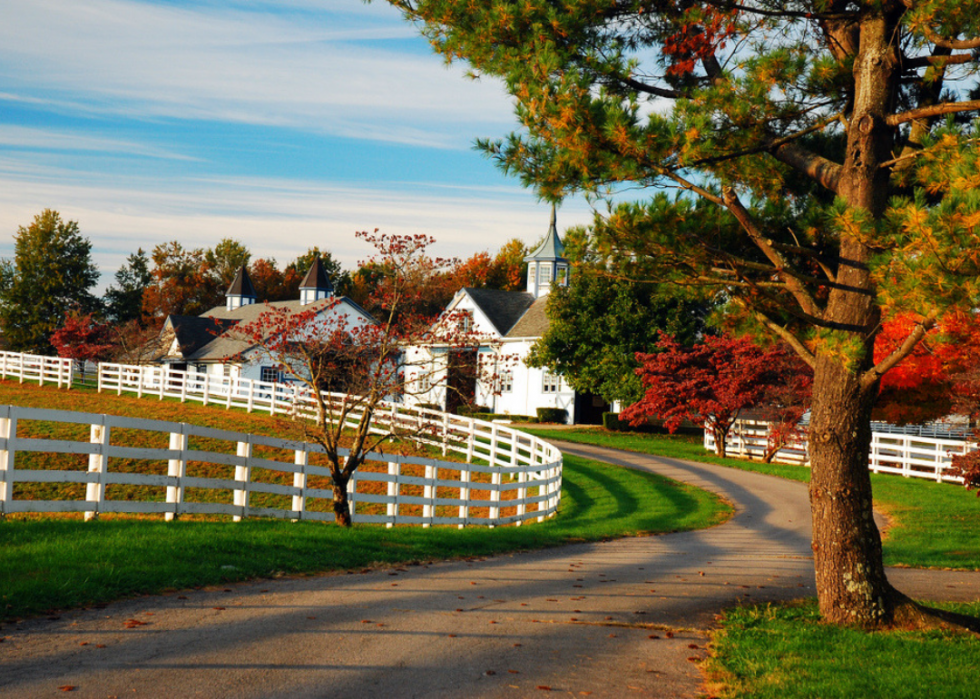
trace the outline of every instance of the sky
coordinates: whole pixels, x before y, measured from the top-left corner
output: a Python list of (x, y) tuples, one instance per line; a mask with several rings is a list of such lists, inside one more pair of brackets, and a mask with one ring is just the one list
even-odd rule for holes
[[(413, 26), (385, 1), (331, 0), (0, 0), (0, 257), (12, 257), (14, 233), (48, 207), (77, 222), (103, 275), (102, 290), (130, 253), (176, 239), (187, 248), (210, 247), (228, 236), (243, 242), (254, 257), (274, 257), (282, 266), (315, 245), (330, 251), (348, 269), (371, 255), (371, 249), (353, 236), (356, 231), (377, 229), (390, 234), (426, 233), (437, 239), (432, 254), (462, 257), (495, 249), (515, 236), (531, 245), (547, 231), (551, 208), (472, 148), (476, 137), (500, 138), (516, 128), (511, 100), (497, 80), (466, 78), (464, 65), (447, 67)], [(558, 212), (559, 230), (592, 220), (587, 202), (569, 199)]]

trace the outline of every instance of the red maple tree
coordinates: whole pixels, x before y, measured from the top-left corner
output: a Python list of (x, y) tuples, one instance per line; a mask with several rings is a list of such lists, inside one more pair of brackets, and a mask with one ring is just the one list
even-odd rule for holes
[(82, 314), (77, 311), (68, 311), (65, 316), (65, 323), (51, 335), (50, 341), (60, 357), (71, 358), (79, 362), (83, 381), (86, 361), (98, 362), (108, 360), (116, 349), (112, 339), (112, 330), (110, 324), (96, 321), (92, 313)]
[(771, 420), (777, 424), (775, 441), (780, 445), (766, 450), (769, 459), (791, 434), (808, 404), (811, 372), (803, 362), (779, 346), (764, 351), (745, 337), (707, 336), (703, 342), (690, 347), (683, 346), (671, 336), (663, 334), (657, 344), (658, 353), (636, 353), (641, 366), (637, 370), (645, 389), (643, 398), (623, 411), (621, 418), (637, 426), (652, 417), (662, 420), (667, 430), (673, 433), (685, 418), (713, 432), (718, 456), (725, 456), (725, 439), (741, 411), (750, 408), (762, 408)]
[[(363, 322), (344, 312), (339, 298), (295, 312), (283, 307), (271, 307), (255, 321), (235, 328), (234, 334), (249, 346), (238, 357), (243, 361), (273, 362), (291, 382), (301, 385), (313, 401), (313, 420), (301, 424), (306, 437), (322, 446), (331, 472), (336, 522), (346, 527), (352, 524), (347, 488), (354, 473), (374, 451), (393, 438), (428, 438), (439, 427), (419, 413), (417, 419), (394, 425), (373, 418), (392, 399), (404, 400), (414, 390), (427, 395), (435, 384), (448, 381), (446, 367), (427, 361), (414, 368), (412, 382), (405, 381), (407, 347), (437, 344), (446, 356), (464, 352), (476, 359), (478, 347), (488, 342), (453, 314), (440, 316), (428, 312), (431, 298), (419, 276), (431, 276), (445, 267), (448, 261), (426, 257), (425, 249), (434, 242), (431, 237), (386, 235), (375, 233), (357, 233), (378, 250), (377, 258), (360, 267), (378, 271), (369, 306), (373, 309), (375, 322)], [(465, 367), (474, 373), (468, 379), (473, 384), (494, 385), (493, 366), (476, 361)], [(418, 370), (427, 372), (424, 382), (419, 381)]]

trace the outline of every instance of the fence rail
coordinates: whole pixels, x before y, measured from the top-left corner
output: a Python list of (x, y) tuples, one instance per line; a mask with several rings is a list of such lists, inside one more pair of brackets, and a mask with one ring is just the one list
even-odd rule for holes
[[(84, 512), (89, 519), (101, 513), (163, 514), (168, 520), (184, 514), (229, 515), (236, 519), (258, 516), (303, 520), (333, 521), (330, 469), (310, 462), (322, 449), (316, 444), (226, 431), (181, 423), (0, 405), (0, 514), (35, 512)], [(542, 440), (491, 424), (472, 420), (473, 428), (460, 449), (476, 455), (484, 452), (473, 441), (490, 436), (489, 464), (455, 462), (374, 452), (366, 457), (376, 468), (356, 471), (347, 488), (353, 521), (384, 524), (467, 525), (497, 526), (547, 518), (557, 512), (562, 478), (561, 452)], [(89, 440), (34, 438), (18, 434), (19, 425), (33, 422), (88, 426)], [(15, 497), (17, 492), (40, 484), (85, 484), (85, 499), (52, 499)], [(59, 469), (17, 467), (29, 454), (87, 455), (87, 471), (80, 467)], [(168, 447), (150, 448), (122, 445), (113, 437), (125, 429), (167, 435)], [(166, 468), (166, 474), (113, 470), (114, 463), (127, 464), (134, 459)], [(226, 476), (201, 475), (202, 466), (230, 470)], [(291, 454), (292, 460), (270, 459), (270, 450)], [(193, 497), (207, 490), (212, 500)], [(227, 447), (225, 451), (215, 451), (214, 441)], [(148, 487), (157, 497), (143, 495)]]
[[(952, 463), (952, 456), (965, 454), (978, 446), (966, 439), (967, 431), (955, 426), (946, 429), (941, 425), (902, 427), (872, 422), (872, 437), (868, 468), (876, 473), (890, 473), (911, 477), (926, 478), (942, 482), (963, 483), (962, 478), (948, 473)], [(726, 441), (726, 450), (729, 454), (761, 459), (766, 449), (769, 431), (768, 422), (752, 420), (738, 420), (733, 426)], [(776, 462), (809, 465), (809, 456), (806, 439), (802, 438), (780, 449), (772, 460)], [(704, 445), (706, 449), (715, 450), (715, 440), (710, 431), (705, 430)]]
[(71, 389), (73, 380), (73, 360), (69, 358), (52, 357), (9, 352), (0, 352), (0, 376), (17, 378), (20, 383), (37, 381), (40, 386), (49, 383), (57, 384), (58, 388), (65, 387)]

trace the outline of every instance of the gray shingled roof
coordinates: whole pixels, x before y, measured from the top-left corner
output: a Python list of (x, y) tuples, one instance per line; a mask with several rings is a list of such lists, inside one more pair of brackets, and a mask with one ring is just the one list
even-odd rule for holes
[(334, 288), (331, 281), (327, 275), (319, 257), (317, 256), (303, 281), (300, 285), (299, 289), (311, 289), (324, 290), (333, 292)]
[(493, 324), (501, 336), (507, 335), (510, 330), (521, 318), (534, 302), (533, 294), (522, 292), (504, 291), (493, 289), (467, 287), (463, 289)]
[(244, 264), (239, 270), (231, 285), (226, 292), (226, 296), (240, 296), (255, 299), (257, 296), (249, 275)]
[[(171, 330), (177, 342), (179, 352), (185, 359), (190, 357), (215, 340), (219, 335), (235, 325), (235, 321), (210, 317), (171, 315), (168, 319), (164, 332)], [(169, 351), (169, 342), (167, 347), (160, 348), (164, 352)]]
[(225, 305), (214, 307), (199, 317), (187, 316), (172, 316), (167, 320), (173, 325), (183, 359), (197, 361), (224, 360), (248, 349), (251, 344), (227, 332), (237, 324), (255, 321), (264, 313), (273, 309), (285, 309), (292, 313), (319, 310), (337, 303), (347, 303), (362, 313), (373, 322), (373, 317), (351, 299), (344, 297), (338, 299), (324, 299), (312, 304), (304, 305), (298, 300), (293, 300), (247, 305), (228, 311)]
[(506, 334), (506, 338), (534, 338), (541, 337), (548, 329), (550, 322), (546, 313), (548, 295), (537, 298), (514, 326)]

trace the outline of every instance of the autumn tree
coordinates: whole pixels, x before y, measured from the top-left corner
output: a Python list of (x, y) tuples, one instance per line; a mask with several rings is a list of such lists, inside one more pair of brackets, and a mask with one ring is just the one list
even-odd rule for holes
[(85, 374), (85, 362), (90, 361), (95, 362), (106, 361), (114, 354), (115, 346), (112, 340), (113, 334), (111, 324), (95, 319), (93, 313), (84, 314), (77, 311), (70, 311), (65, 314), (63, 325), (51, 335), (50, 341), (60, 357), (70, 358), (79, 363), (83, 382)]
[(52, 353), (50, 335), (62, 324), (66, 310), (73, 309), (86, 313), (99, 309), (99, 300), (89, 292), (98, 281), (99, 271), (91, 259), (91, 242), (81, 235), (77, 222), (62, 220), (58, 212), (48, 209), (35, 217), (29, 226), (19, 228), (15, 236), (15, 256), (13, 262), (6, 264), (0, 294), (0, 322), (5, 343), (10, 350), (44, 355)]
[[(363, 267), (381, 271), (371, 306), (380, 310), (371, 323), (343, 311), (344, 303), (336, 297), (293, 311), (287, 308), (271, 308), (253, 322), (238, 327), (232, 332), (248, 349), (240, 355), (243, 361), (273, 362), (292, 381), (304, 387), (313, 400), (314, 419), (304, 426), (304, 436), (322, 446), (330, 469), (334, 496), (333, 507), (338, 525), (351, 526), (351, 517), (347, 491), (348, 482), (367, 456), (395, 437), (431, 437), (438, 426), (420, 418), (400, 427), (373, 420), (388, 398), (427, 394), (440, 381), (446, 382), (446, 374), (430, 368), (428, 361), (416, 368), (404, 358), (407, 349), (423, 344), (437, 344), (446, 352), (475, 350), (482, 339), (472, 331), (464, 330), (453, 318), (423, 313), (427, 307), (425, 286), (419, 284), (420, 270), (432, 275), (445, 270), (447, 262), (424, 254), (433, 241), (429, 236), (390, 236), (375, 232), (356, 234), (376, 247), (379, 255)], [(490, 368), (477, 365), (472, 380), (493, 385)], [(419, 389), (419, 370), (425, 371), (425, 390)], [(405, 381), (406, 371), (411, 371), (414, 381)]]
[(746, 337), (707, 336), (697, 344), (686, 346), (665, 333), (656, 344), (657, 353), (636, 353), (640, 366), (637, 372), (642, 381), (644, 392), (642, 398), (622, 411), (620, 418), (638, 426), (651, 418), (662, 420), (668, 431), (674, 432), (685, 419), (713, 432), (718, 456), (725, 456), (727, 435), (742, 411), (751, 408), (767, 408), (774, 410), (797, 407), (796, 420), (802, 415), (809, 399), (809, 384), (796, 382), (797, 377), (811, 374), (804, 362), (779, 345), (764, 351)]
[(314, 246), (288, 264), (284, 270), (285, 284), (287, 294), (286, 298), (299, 298), (299, 286), (312, 266), (315, 259), (319, 257), (324, 270), (334, 287), (336, 295), (341, 296), (349, 295), (351, 288), (351, 274), (344, 269), (339, 261), (334, 258), (333, 254), (326, 250), (322, 251), (318, 247)]
[[(669, 187), (684, 194), (616, 205), (596, 225), (596, 234), (621, 254), (660, 262), (661, 278), (723, 290), (759, 334), (769, 334), (793, 348), (815, 371), (810, 439), (813, 545), (820, 612), (827, 621), (873, 627), (931, 620), (888, 583), (882, 562), (880, 535), (874, 523), (868, 463), (871, 415), (881, 377), (907, 357), (932, 326), (952, 309), (976, 307), (980, 281), (980, 198), (977, 193), (980, 130), (968, 124), (980, 107), (975, 95), (980, 54), (980, 17), (973, 0), (635, 0), (493, 0), (481, 4), (446, 0), (388, 0), (404, 12), (448, 60), (468, 60), (474, 73), (500, 77), (513, 97), (522, 130), (501, 141), (479, 143), (502, 168), (550, 199), (581, 191), (600, 197), (623, 182), (634, 189)], [(907, 309), (923, 317), (889, 356), (875, 362), (874, 349), (881, 319)]]

